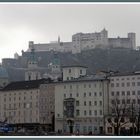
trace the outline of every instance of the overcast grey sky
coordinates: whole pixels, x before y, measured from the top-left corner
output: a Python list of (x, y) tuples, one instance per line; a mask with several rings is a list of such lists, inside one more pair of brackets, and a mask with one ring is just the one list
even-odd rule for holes
[(36, 43), (45, 43), (57, 40), (59, 34), (62, 41), (71, 41), (72, 34), (79, 32), (90, 32), (101, 31), (105, 27), (109, 33), (109, 37), (115, 37), (119, 36), (122, 37), (126, 37), (128, 32), (135, 32), (137, 36), (137, 45), (140, 45), (140, 4), (81, 4), (47, 4), (37, 4), (0, 4), (0, 59), (3, 58), (13, 57), (15, 52), (21, 54), (21, 50), (27, 50), (28, 46), (28, 41), (32, 40)]

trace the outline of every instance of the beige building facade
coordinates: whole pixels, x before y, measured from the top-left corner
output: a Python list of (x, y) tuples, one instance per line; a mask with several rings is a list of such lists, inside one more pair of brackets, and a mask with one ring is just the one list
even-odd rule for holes
[[(112, 119), (113, 123), (116, 125), (114, 122), (115, 118), (117, 118), (117, 114), (115, 110), (118, 109), (118, 111), (120, 111), (126, 109), (128, 109), (124, 112), (127, 112), (123, 115), (122, 113), (122, 117), (124, 120), (121, 124), (125, 123), (125, 125), (121, 125), (123, 126), (118, 129), (121, 131), (121, 130), (126, 131), (130, 134), (132, 134), (133, 129), (137, 130), (136, 121), (137, 123), (137, 118), (139, 114), (140, 104), (140, 72), (134, 72), (134, 73), (116, 74), (109, 76), (110, 83), (109, 84), (109, 113), (107, 117), (106, 118), (106, 134), (110, 135), (114, 135), (115, 131), (115, 128), (108, 122), (108, 118)], [(134, 116), (136, 118), (134, 123), (132, 123), (131, 120)], [(120, 112), (120, 117), (118, 118), (120, 121), (121, 117), (121, 113)], [(114, 105), (115, 103), (115, 107)], [(133, 113), (133, 117), (132, 115)], [(120, 133), (122, 132), (118, 132)]]
[[(24, 127), (24, 124), (38, 124), (43, 125), (47, 127), (50, 126), (52, 127), (52, 118), (54, 114), (54, 84), (49, 83), (47, 80), (42, 79), (40, 80), (24, 81), (18, 82), (14, 82), (9, 84), (4, 88), (0, 91), (0, 121), (2, 121), (6, 120), (7, 123), (17, 125), (23, 125)], [(53, 128), (48, 128), (51, 129)]]
[(104, 115), (108, 113), (107, 106), (108, 100), (107, 102), (108, 91), (107, 84), (108, 86), (108, 81), (104, 79), (95, 79), (97, 80), (92, 80), (68, 81), (56, 83), (55, 90), (55, 131), (61, 131), (68, 134), (72, 133), (87, 134), (91, 133), (96, 134), (100, 134), (104, 132)]
[(87, 67), (76, 65), (78, 66), (74, 65), (76, 66), (63, 66), (62, 70), (63, 72), (63, 81), (71, 80), (76, 79), (78, 78), (86, 75)]

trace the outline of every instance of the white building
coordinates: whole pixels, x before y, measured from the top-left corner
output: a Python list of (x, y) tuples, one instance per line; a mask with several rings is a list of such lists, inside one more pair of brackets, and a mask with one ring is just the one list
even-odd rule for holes
[(72, 80), (60, 82), (56, 83), (55, 88), (55, 131), (61, 131), (68, 134), (72, 133), (87, 134), (91, 133), (95, 134), (99, 134), (104, 133), (104, 115), (108, 113), (107, 106), (107, 102), (108, 102), (107, 98), (108, 94), (108, 87), (107, 89), (108, 82), (105, 78), (86, 77), (78, 80)]
[(9, 84), (4, 88), (0, 90), (0, 121), (2, 122), (6, 119), (8, 124), (12, 124), (16, 127), (21, 127), (28, 126), (25, 124), (27, 124), (33, 127), (35, 126), (42, 125), (47, 129), (51, 129), (52, 125), (52, 118), (54, 114), (54, 84), (50, 83), (46, 80), (42, 79), (41, 80), (23, 81), (17, 82), (13, 82)]
[(86, 75), (86, 73), (87, 67), (78, 65), (75, 65), (71, 66), (63, 66), (62, 70), (63, 72), (63, 81), (75, 79)]
[[(135, 112), (135, 116), (139, 111), (136, 111), (137, 109), (139, 110), (140, 108), (139, 103), (140, 105), (140, 72), (135, 72), (135, 73), (113, 74), (110, 76), (109, 77), (110, 81), (109, 88), (109, 113), (111, 116), (109, 115), (107, 118), (114, 117), (112, 119), (115, 119), (116, 115), (113, 117), (113, 113), (114, 114), (116, 113), (115, 111), (118, 106), (120, 112), (121, 108), (120, 108), (122, 105), (122, 109), (125, 107), (129, 108), (128, 114), (129, 112), (130, 114), (131, 115), (123, 116), (124, 120), (126, 120), (127, 123), (121, 127), (120, 128), (120, 132), (121, 130), (121, 129), (129, 131), (129, 134), (132, 134), (132, 129), (133, 125), (130, 121), (132, 112), (132, 104), (134, 108), (135, 107), (133, 110)], [(113, 126), (106, 120), (106, 134), (110, 134), (111, 135), (115, 133), (115, 130)], [(116, 101), (117, 103), (117, 105), (115, 107), (114, 104)], [(134, 124), (134, 128), (136, 129), (136, 124)]]

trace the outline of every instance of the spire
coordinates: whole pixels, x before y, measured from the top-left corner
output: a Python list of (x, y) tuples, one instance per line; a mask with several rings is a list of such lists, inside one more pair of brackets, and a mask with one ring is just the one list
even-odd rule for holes
[(60, 36), (58, 36), (58, 43), (60, 43)]

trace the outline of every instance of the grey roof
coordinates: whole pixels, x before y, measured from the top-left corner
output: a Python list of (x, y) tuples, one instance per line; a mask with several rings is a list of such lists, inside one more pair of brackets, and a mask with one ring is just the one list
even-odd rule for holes
[(113, 73), (108, 76), (112, 77), (123, 76), (127, 76), (140, 75), (140, 71), (135, 71), (137, 72), (131, 72), (119, 73)]
[(101, 81), (105, 80), (103, 81), (108, 80), (106, 76), (104, 75), (85, 75), (87, 76), (82, 76), (82, 77), (70, 80), (65, 81), (55, 82), (59, 84), (60, 83), (65, 83), (78, 82), (83, 82), (87, 81), (85, 82), (92, 81)]
[(88, 68), (88, 67), (80, 65), (63, 65), (62, 68), (66, 68), (69, 67), (67, 68), (72, 67), (79, 67)]
[(0, 90), (2, 91), (17, 90), (32, 89), (34, 89), (39, 88), (40, 84), (46, 83), (50, 83), (51, 81), (48, 79), (42, 79), (38, 80), (24, 81), (12, 82), (2, 89)]

